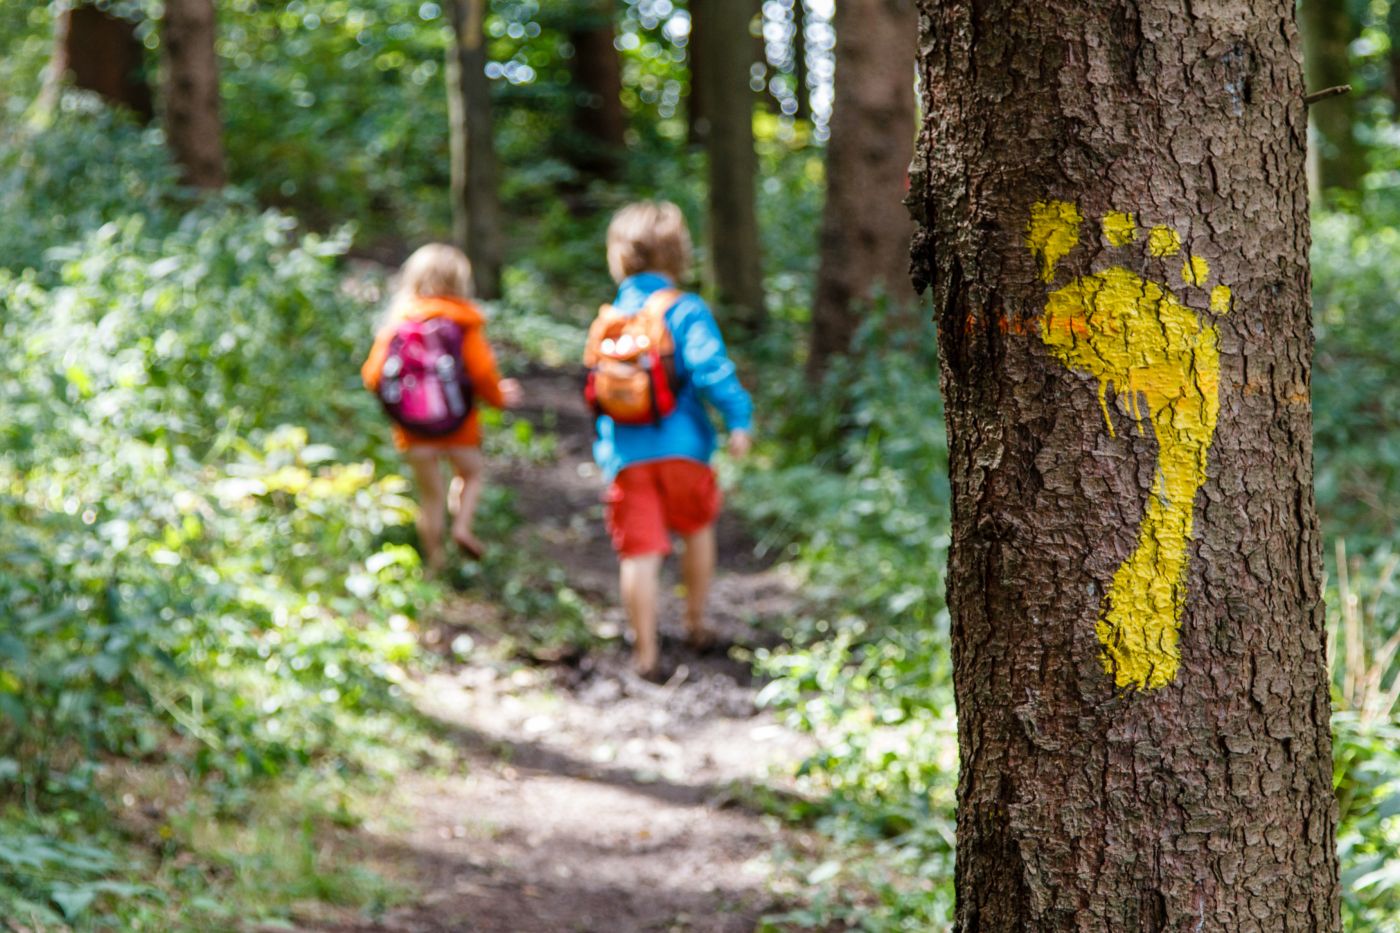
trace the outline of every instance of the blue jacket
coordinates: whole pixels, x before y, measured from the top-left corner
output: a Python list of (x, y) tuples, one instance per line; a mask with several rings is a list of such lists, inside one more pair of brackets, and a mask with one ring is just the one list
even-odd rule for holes
[[(700, 297), (687, 292), (665, 315), (676, 346), (675, 364), (680, 387), (676, 410), (658, 425), (619, 425), (606, 415), (597, 418), (594, 458), (609, 481), (626, 466), (657, 460), (679, 458), (708, 463), (715, 449), (716, 431), (702, 402), (708, 402), (720, 412), (728, 431), (751, 429), (752, 400), (739, 381), (712, 312)], [(673, 285), (664, 275), (643, 272), (625, 279), (612, 304), (623, 313), (637, 313), (654, 291)]]

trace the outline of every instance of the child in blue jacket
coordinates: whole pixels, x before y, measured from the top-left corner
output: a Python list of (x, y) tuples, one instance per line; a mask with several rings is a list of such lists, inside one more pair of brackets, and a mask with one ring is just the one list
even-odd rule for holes
[(686, 593), (686, 633), (693, 647), (704, 647), (712, 638), (705, 625), (705, 605), (716, 562), (715, 522), (722, 500), (710, 462), (716, 446), (716, 430), (704, 405), (717, 409), (729, 433), (727, 446), (734, 457), (744, 457), (751, 445), (752, 400), (738, 378), (713, 315), (699, 295), (674, 291), (691, 262), (690, 239), (681, 210), (669, 202), (641, 202), (624, 207), (612, 220), (606, 237), (609, 270), (620, 287), (611, 307), (624, 315), (639, 313), (656, 294), (669, 304), (664, 318), (674, 346), (674, 409), (651, 423), (620, 423), (600, 411), (596, 421), (595, 458), (610, 484), (606, 494), (608, 528), (620, 559), (621, 594), (634, 636), (633, 667), (643, 676), (655, 676), (658, 668), (657, 611), (660, 567), (671, 548), (671, 533), (682, 540), (681, 571)]

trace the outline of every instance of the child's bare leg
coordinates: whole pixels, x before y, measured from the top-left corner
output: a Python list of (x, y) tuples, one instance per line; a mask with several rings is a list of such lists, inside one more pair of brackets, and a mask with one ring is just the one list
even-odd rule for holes
[(705, 625), (705, 614), (709, 590), (715, 570), (717, 549), (714, 523), (705, 528), (693, 534), (683, 537), (684, 547), (681, 557), (682, 580), (686, 591), (686, 625), (687, 639), (693, 647), (705, 647), (713, 637)]
[(452, 485), (451, 503), (453, 517), (451, 532), (453, 540), (470, 553), (479, 557), (483, 549), (482, 542), (473, 534), (474, 519), (484, 485), (484, 459), (478, 447), (452, 447), (447, 452), (456, 475)]
[(646, 554), (632, 557), (625, 557), (621, 559), (620, 580), (622, 598), (634, 635), (633, 665), (635, 670), (644, 676), (654, 674), (659, 664), (659, 652), (657, 636), (657, 610), (660, 570), (663, 558), (662, 554)]
[(419, 494), (419, 508), (417, 527), (425, 568), (430, 575), (437, 574), (445, 565), (444, 534), (446, 495), (437, 452), (410, 451), (406, 456), (413, 471)]

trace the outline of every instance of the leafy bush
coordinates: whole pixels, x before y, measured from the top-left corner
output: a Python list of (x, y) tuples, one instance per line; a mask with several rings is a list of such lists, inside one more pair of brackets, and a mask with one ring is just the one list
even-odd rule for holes
[(784, 413), (777, 424), (764, 425), (773, 440), (763, 448), (762, 469), (747, 474), (735, 501), (764, 531), (767, 546), (786, 548), (802, 574), (803, 589), (826, 611), (795, 623), (786, 634), (793, 647), (758, 651), (757, 667), (769, 680), (760, 701), (783, 712), (790, 724), (819, 736), (821, 749), (802, 764), (798, 778), (815, 803), (809, 813), (827, 833), (844, 843), (847, 854), (820, 872), (872, 893), (875, 900), (827, 898), (772, 922), (820, 926), (839, 920), (858, 921), (863, 929), (925, 929), (946, 924), (950, 916), (956, 740), (942, 572), (948, 547), (949, 498), (947, 456), (931, 331), (898, 326), (876, 308), (859, 331), (855, 354), (834, 362), (817, 392), (802, 380), (799, 367), (785, 367), (793, 375), (772, 385), (759, 410)]
[(1400, 380), (1400, 256), (1400, 227), (1339, 213), (1321, 215), (1314, 221), (1314, 316), (1317, 333), (1314, 385), (1317, 494), (1327, 533), (1365, 544), (1394, 539), (1400, 528)]
[(1334, 771), (1341, 814), (1339, 848), (1342, 853), (1345, 929), (1364, 932), (1387, 930), (1400, 915), (1400, 811), (1400, 578), (1400, 557), (1384, 549), (1363, 559), (1349, 560), (1343, 543), (1337, 542), (1335, 582), (1327, 592), (1331, 639), (1330, 651), (1334, 689)]
[[(301, 236), (286, 216), (250, 209), (236, 193), (179, 214), (161, 209), (171, 199), (170, 172), (156, 142), (89, 113), (75, 112), (33, 140), (63, 155), (32, 179), (55, 213), (65, 189), (100, 206), (63, 224), (33, 228), (35, 267), (0, 272), (0, 355), (26, 376), (0, 385), (0, 523), (8, 530), (0, 545), (0, 796), (40, 806), (95, 800), (100, 764), (108, 755), (169, 764), (200, 780), (231, 813), (246, 805), (255, 780), (299, 768), (372, 772), (427, 747), (399, 692), (405, 665), (419, 657), (411, 619), (427, 596), (409, 540), (413, 506), (402, 478), (382, 471), (381, 417), (357, 382), (355, 365), (367, 344), (372, 310), (346, 292), (338, 265), (349, 236)], [(0, 897), (32, 898), (37, 890), (68, 920), (87, 904), (65, 895), (47, 860), (15, 859), (0, 877)], [(104, 159), (118, 184), (106, 201), (77, 180)], [(96, 866), (85, 890), (113, 896)], [(54, 245), (83, 225), (96, 228), (69, 243)], [(78, 864), (59, 841), (49, 849)], [(24, 157), (5, 149), (0, 166)]]

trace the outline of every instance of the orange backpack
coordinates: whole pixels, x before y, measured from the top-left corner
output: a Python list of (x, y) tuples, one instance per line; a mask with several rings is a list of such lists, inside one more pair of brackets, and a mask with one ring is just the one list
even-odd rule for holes
[(603, 305), (590, 329), (583, 360), (589, 371), (584, 392), (585, 398), (596, 414), (607, 415), (620, 424), (657, 424), (676, 408), (674, 341), (664, 316), (684, 294), (677, 289), (661, 289), (651, 295), (638, 313), (628, 316), (609, 304)]

